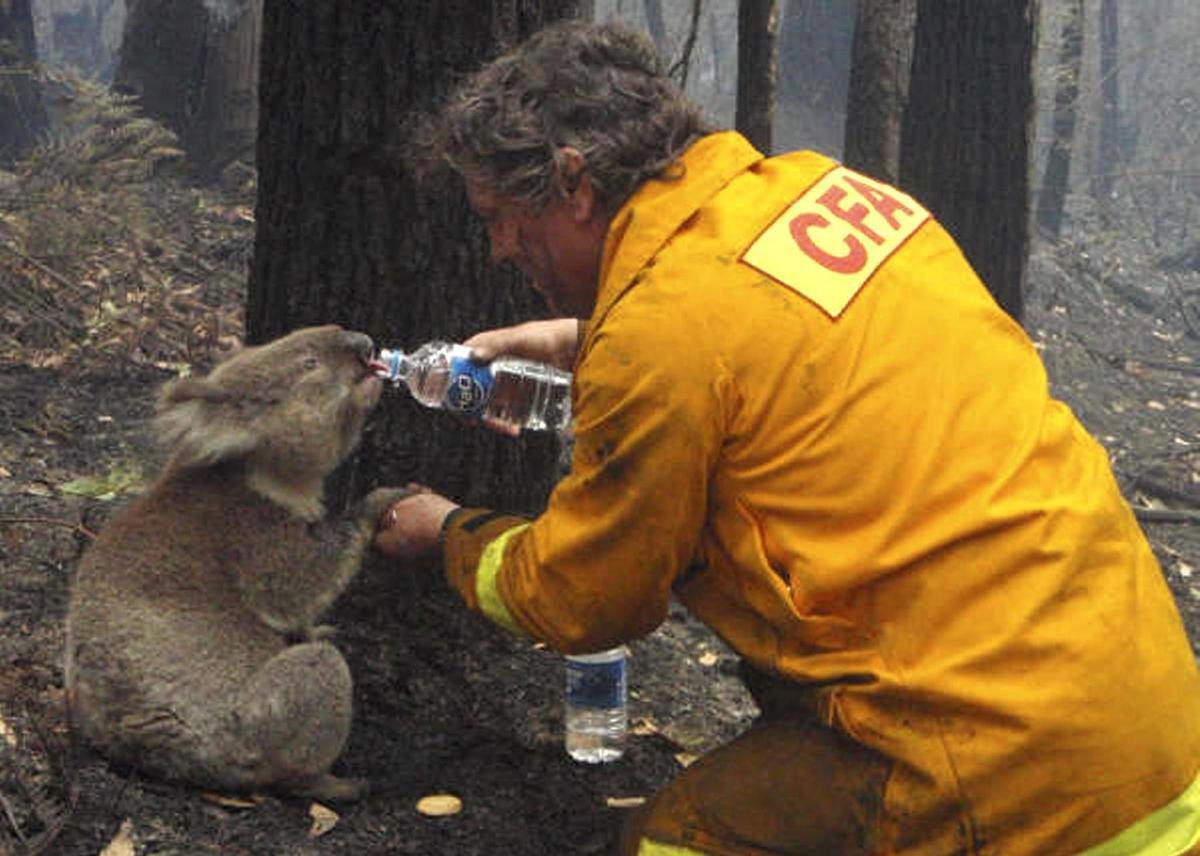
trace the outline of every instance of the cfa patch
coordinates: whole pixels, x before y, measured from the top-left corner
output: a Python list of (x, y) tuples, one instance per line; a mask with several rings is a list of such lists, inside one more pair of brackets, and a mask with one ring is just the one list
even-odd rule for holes
[(762, 232), (742, 255), (741, 260), (812, 301), (836, 319), (874, 273), (931, 215), (914, 200), (900, 191), (839, 165), (824, 175)]

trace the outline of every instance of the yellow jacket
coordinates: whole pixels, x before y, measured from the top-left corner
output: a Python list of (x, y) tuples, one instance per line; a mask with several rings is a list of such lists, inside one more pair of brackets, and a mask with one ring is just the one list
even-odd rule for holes
[(1182, 795), (1200, 771), (1200, 679), (1175, 605), (1149, 548), (1112, 477), (1105, 452), (1049, 393), (1042, 363), (1023, 330), (998, 308), (949, 236), (909, 197), (807, 151), (765, 160), (737, 134), (721, 132), (696, 143), (670, 178), (648, 182), (615, 217), (605, 247), (598, 302), (580, 349), (572, 388), (576, 438), (572, 472), (554, 491), (544, 514), (531, 523), (470, 510), (451, 518), (445, 536), (447, 574), (470, 605), (562, 651), (595, 650), (647, 634), (663, 620), (672, 593), (756, 667), (819, 686), (825, 721), (894, 759), (880, 849), (906, 853), (1056, 854), (1083, 851), (1148, 818), (1198, 816)]

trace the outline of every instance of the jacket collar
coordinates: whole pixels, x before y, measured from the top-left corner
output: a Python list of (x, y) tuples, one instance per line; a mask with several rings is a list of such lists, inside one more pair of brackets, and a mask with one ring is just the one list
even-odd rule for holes
[(661, 177), (646, 180), (610, 222), (602, 257), (597, 302), (588, 325), (588, 341), (580, 348), (583, 353), (603, 317), (625, 291), (635, 282), (640, 271), (680, 227), (703, 205), (737, 175), (764, 158), (744, 137), (733, 131), (722, 131), (703, 137), (691, 146)]

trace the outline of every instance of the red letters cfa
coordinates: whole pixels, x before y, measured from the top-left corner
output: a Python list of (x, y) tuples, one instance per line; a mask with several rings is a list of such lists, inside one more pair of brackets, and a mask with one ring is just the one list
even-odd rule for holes
[[(877, 246), (886, 240), (866, 222), (872, 211), (883, 219), (892, 231), (899, 231), (900, 223), (895, 215), (898, 211), (911, 216), (914, 212), (902, 202), (879, 188), (846, 175), (841, 177), (845, 185), (833, 184), (815, 202), (837, 219), (833, 221), (815, 211), (801, 212), (789, 222), (790, 232), (799, 249), (818, 264), (835, 273), (851, 274), (861, 270), (868, 260), (868, 251), (858, 236), (864, 237)], [(826, 248), (836, 247), (839, 238), (847, 251), (839, 255)], [(870, 207), (859, 202), (845, 203), (851, 193), (865, 201)], [(821, 237), (825, 246), (817, 241)]]

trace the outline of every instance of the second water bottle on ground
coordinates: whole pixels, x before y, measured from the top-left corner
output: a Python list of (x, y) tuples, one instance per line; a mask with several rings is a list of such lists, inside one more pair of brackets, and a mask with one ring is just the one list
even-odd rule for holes
[(565, 749), (574, 760), (590, 763), (612, 762), (622, 756), (628, 723), (627, 708), (627, 651), (623, 645), (612, 649), (593, 654), (566, 656), (565, 714)]

